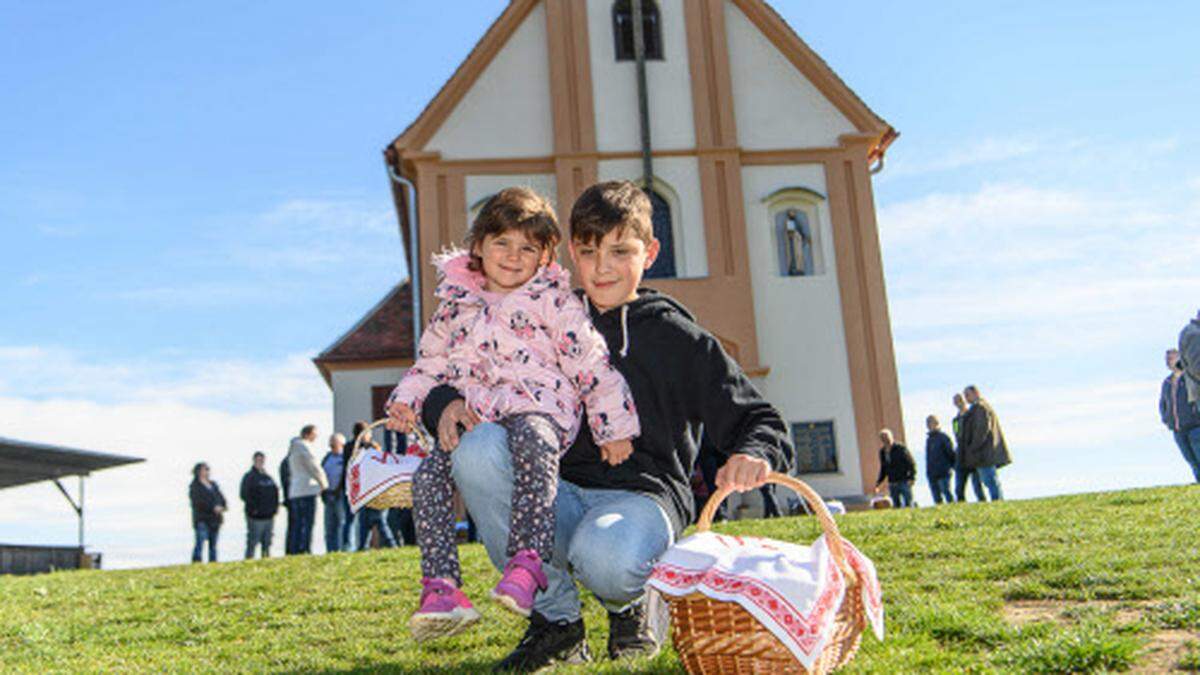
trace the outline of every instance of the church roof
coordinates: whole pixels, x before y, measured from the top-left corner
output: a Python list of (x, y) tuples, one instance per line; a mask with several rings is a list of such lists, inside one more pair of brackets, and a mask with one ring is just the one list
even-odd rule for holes
[(328, 383), (331, 378), (330, 372), (340, 365), (389, 360), (411, 360), (414, 356), (411, 284), (406, 280), (396, 286), (349, 330), (312, 360)]
[[(898, 134), (895, 129), (869, 107), (797, 33), (766, 0), (732, 0), (784, 56), (801, 72), (863, 133), (873, 134), (877, 138), (870, 149), (871, 159), (880, 158)], [(388, 146), (390, 151), (420, 151), (453, 110), (483, 71), (507, 42), (539, 0), (511, 0), (455, 71), (412, 123)]]

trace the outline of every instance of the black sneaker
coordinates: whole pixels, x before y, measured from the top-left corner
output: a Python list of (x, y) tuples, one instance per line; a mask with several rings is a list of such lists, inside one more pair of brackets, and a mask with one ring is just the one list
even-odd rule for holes
[(582, 618), (573, 622), (563, 621), (551, 622), (534, 610), (530, 616), (530, 623), (524, 635), (516, 648), (495, 667), (495, 672), (514, 672), (531, 673), (554, 664), (561, 663), (580, 665), (591, 660)]
[(644, 657), (652, 657), (659, 651), (664, 641), (669, 622), (668, 607), (659, 594), (651, 592), (625, 610), (619, 613), (609, 612), (609, 634), (607, 650), (610, 658), (614, 660), (625, 658)]

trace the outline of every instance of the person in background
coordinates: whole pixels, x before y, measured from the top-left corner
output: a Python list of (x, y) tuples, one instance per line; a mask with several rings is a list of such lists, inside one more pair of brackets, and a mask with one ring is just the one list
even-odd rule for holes
[(329, 440), (329, 450), (322, 460), (321, 467), (326, 475), (328, 487), (321, 494), (324, 510), (325, 552), (338, 552), (347, 549), (347, 540), (345, 536), (345, 524), (348, 514), (344, 489), (344, 481), (346, 462), (344, 451), (346, 440), (342, 433), (334, 433)]
[(1181, 331), (1178, 342), (1178, 347), (1180, 354), (1180, 362), (1185, 376), (1184, 381), (1186, 385), (1189, 404), (1200, 406), (1200, 310), (1195, 317)]
[(282, 495), (282, 505), (287, 511), (287, 520), (285, 536), (285, 554), (289, 555), (295, 553), (292, 547), (294, 542), (295, 537), (294, 533), (296, 528), (295, 521), (295, 514), (290, 507), (289, 493), (290, 485), (290, 476), (289, 459), (286, 453), (280, 464), (279, 472)]
[(265, 455), (261, 452), (254, 452), (252, 468), (243, 477), (240, 487), (240, 496), (244, 504), (247, 527), (247, 537), (245, 551), (245, 559), (249, 560), (254, 558), (256, 549), (261, 545), (261, 556), (267, 559), (272, 540), (274, 519), (279, 507), (279, 491), (275, 482), (265, 470)]
[(964, 455), (962, 430), (968, 407), (965, 399), (961, 393), (955, 393), (952, 399), (957, 411), (952, 423), (955, 444), (958, 449), (954, 471), (955, 479), (954, 497), (957, 502), (966, 502), (965, 486), (969, 477), (977, 501), (985, 501), (985, 497), (982, 482), (977, 471), (964, 465), (966, 459)]
[(1011, 463), (1011, 457), (995, 411), (981, 395), (977, 387), (969, 384), (962, 393), (970, 406), (962, 423), (962, 439), (958, 448), (964, 459), (962, 464), (969, 469), (975, 469), (988, 491), (990, 500), (995, 502), (1003, 498), (997, 470)]
[(951, 472), (956, 463), (956, 456), (953, 442), (947, 434), (941, 430), (938, 418), (934, 415), (929, 415), (926, 420), (926, 424), (928, 432), (926, 443), (926, 473), (933, 499), (935, 504), (952, 503), (954, 499), (950, 487)]
[(1164, 425), (1172, 432), (1176, 442), (1191, 470), (1196, 482), (1200, 482), (1200, 417), (1195, 406), (1189, 404), (1179, 350), (1169, 349), (1166, 353), (1166, 364), (1171, 373), (1163, 380), (1160, 397), (1160, 416)]
[(305, 554), (310, 553), (315, 516), (317, 495), (329, 487), (324, 471), (315, 461), (312, 445), (317, 437), (317, 428), (313, 425), (306, 425), (301, 430), (300, 435), (291, 441), (287, 460), (289, 472), (288, 504), (294, 520), (289, 548), (293, 554)]
[(891, 499), (894, 507), (914, 507), (912, 496), (912, 485), (915, 478), (915, 461), (907, 447), (894, 441), (893, 433), (887, 428), (880, 430), (879, 437), (882, 443), (879, 453), (880, 461), (880, 471), (875, 486), (877, 492), (883, 481), (887, 480)]
[(223, 520), (223, 514), (226, 508), (226, 501), (217, 484), (210, 479), (210, 468), (205, 462), (199, 462), (193, 468), (193, 480), (190, 485), (189, 491), (195, 540), (192, 556), (192, 563), (202, 562), (202, 553), (206, 541), (208, 550), (208, 562), (217, 562), (217, 548), (218, 532)]

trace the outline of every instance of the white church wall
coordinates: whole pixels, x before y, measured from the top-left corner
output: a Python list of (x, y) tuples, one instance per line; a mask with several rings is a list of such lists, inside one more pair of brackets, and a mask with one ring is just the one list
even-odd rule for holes
[[(672, 207), (672, 212), (677, 275), (682, 279), (708, 276), (707, 258), (698, 161), (693, 157), (669, 157), (654, 159), (654, 171), (656, 179), (661, 181), (659, 192), (663, 193)], [(621, 179), (640, 180), (642, 169), (641, 160), (608, 160), (599, 162), (598, 173), (600, 181)]]
[(768, 376), (755, 381), (767, 398), (779, 408), (788, 424), (799, 422), (833, 420), (839, 472), (827, 474), (807, 474), (803, 478), (824, 496), (861, 494), (861, 471), (847, 355), (829, 209), (825, 201), (815, 205), (816, 236), (824, 257), (824, 272), (812, 277), (788, 277), (780, 274), (774, 231), (774, 219), (765, 198), (786, 187), (804, 187), (823, 195), (827, 192), (823, 165), (745, 167), (742, 171), (750, 264), (761, 362), (771, 368)]
[(385, 386), (394, 387), (405, 372), (404, 368), (379, 368), (377, 369), (352, 369), (332, 371), (332, 385), (334, 397), (334, 431), (341, 432), (349, 437), (354, 423), (361, 420), (372, 421), (372, 386)]
[(556, 177), (552, 174), (517, 174), (515, 175), (468, 175), (465, 179), (467, 218), (468, 228), (482, 205), (482, 201), (503, 189), (511, 187), (528, 187), (547, 199), (554, 205), (559, 217), (561, 226), (565, 228), (569, 212), (556, 205), (557, 197)]
[[(587, 0), (594, 105), (596, 117), (597, 150), (604, 152), (637, 150), (640, 146), (636, 73), (634, 61), (616, 61), (612, 16), (613, 0)], [(647, 61), (647, 73), (652, 143), (656, 149), (689, 149), (696, 146), (683, 0), (658, 0), (661, 18), (664, 59)]]
[(735, 108), (735, 114), (739, 145), (748, 150), (837, 146), (839, 135), (856, 132), (855, 127), (787, 59), (751, 22), (733, 2), (725, 2), (725, 10)]
[[(459, 103), (427, 145), (428, 150), (441, 152), (444, 159), (546, 156), (553, 152), (553, 127), (549, 77), (548, 45), (545, 6), (539, 3), (530, 13)], [(492, 130), (484, 134), (479, 130)]]

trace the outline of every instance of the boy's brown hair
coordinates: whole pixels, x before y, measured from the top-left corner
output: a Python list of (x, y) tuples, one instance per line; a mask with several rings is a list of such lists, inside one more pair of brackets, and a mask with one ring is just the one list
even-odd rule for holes
[(599, 182), (586, 189), (575, 202), (570, 217), (570, 232), (572, 240), (587, 244), (596, 244), (613, 231), (631, 229), (633, 234), (648, 245), (654, 240), (652, 220), (652, 203), (643, 189), (630, 180)]
[(482, 262), (476, 251), (476, 245), (481, 245), (486, 237), (499, 235), (512, 230), (521, 231), (545, 251), (549, 249), (553, 260), (553, 251), (561, 240), (561, 233), (555, 212), (548, 201), (529, 188), (514, 187), (502, 190), (487, 200), (475, 219), (464, 240), (470, 255), (469, 269), (477, 272), (482, 270)]

